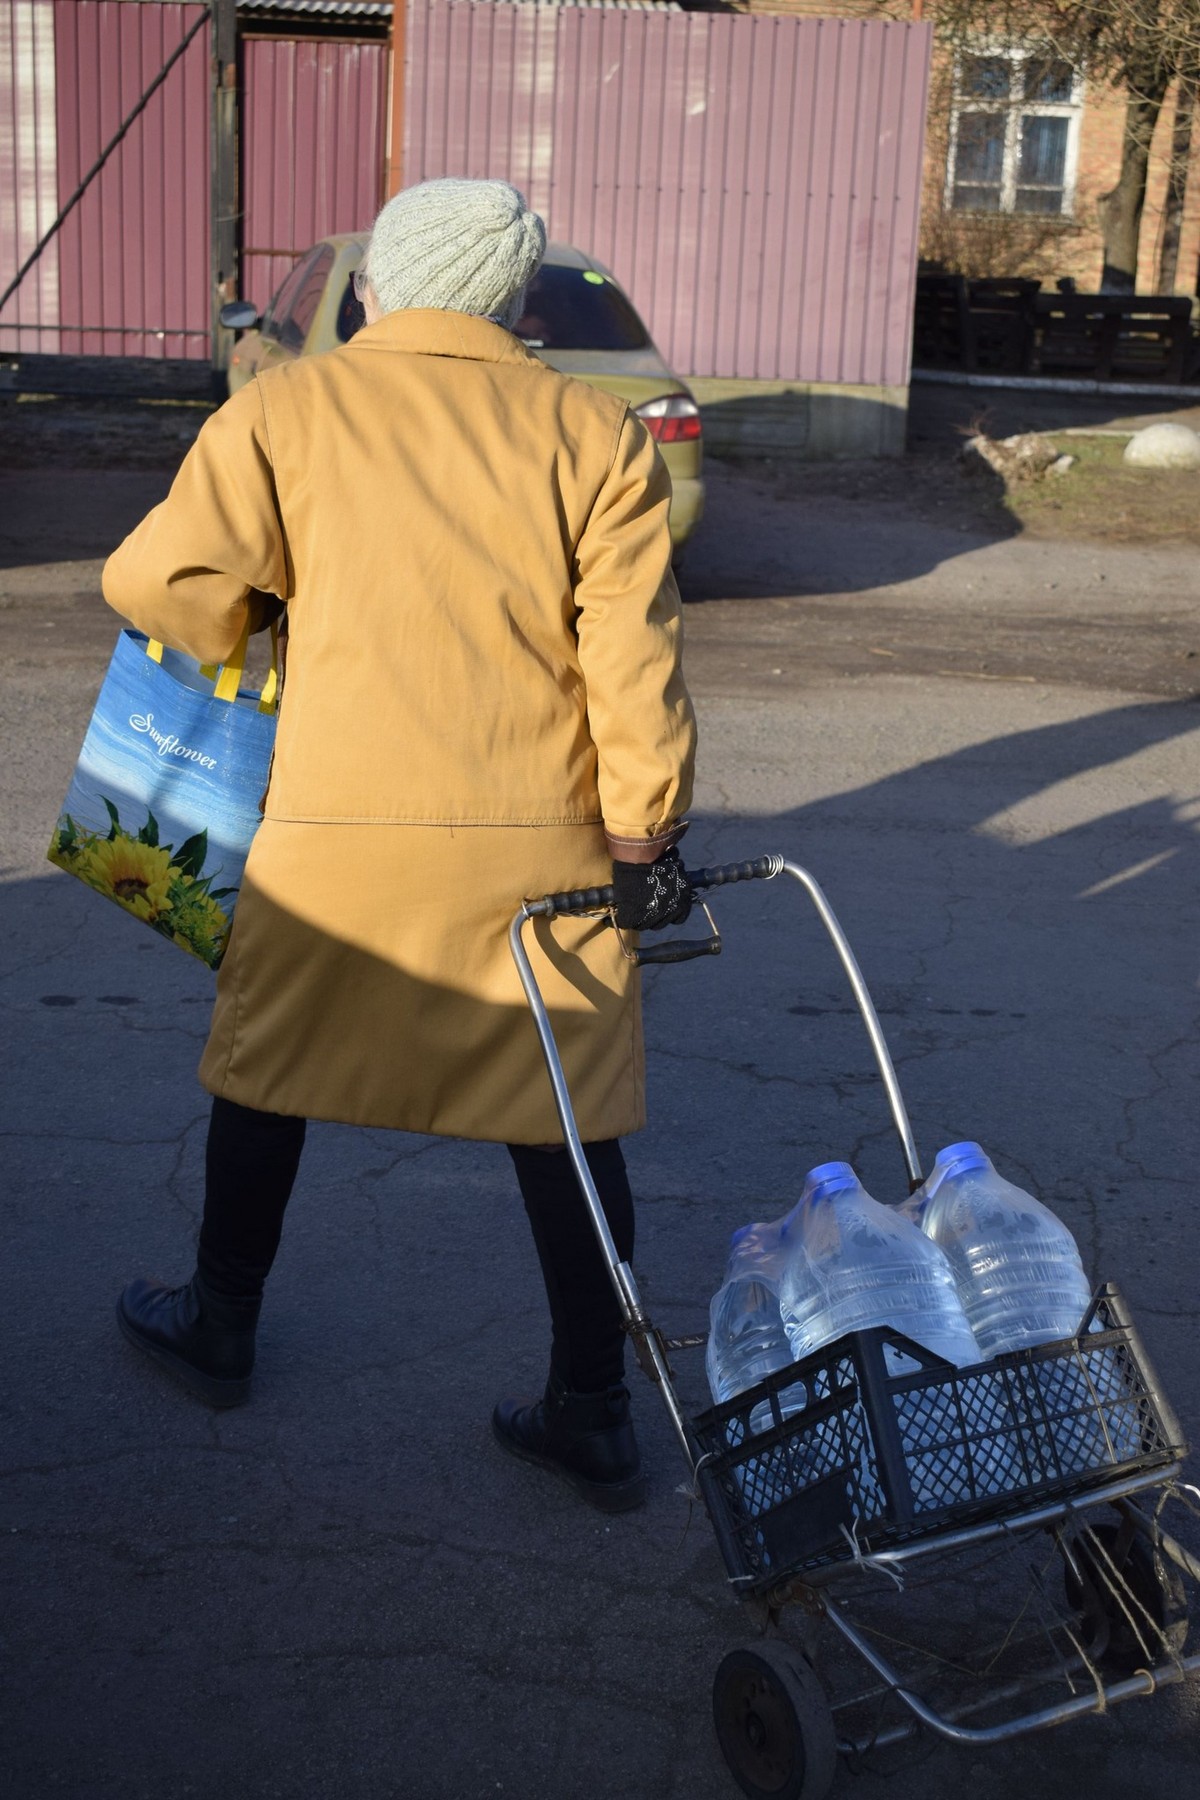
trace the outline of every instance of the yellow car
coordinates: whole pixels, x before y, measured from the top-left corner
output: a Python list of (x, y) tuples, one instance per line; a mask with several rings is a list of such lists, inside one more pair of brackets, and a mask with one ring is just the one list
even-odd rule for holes
[[(528, 289), (525, 313), (515, 332), (549, 366), (626, 399), (656, 439), (672, 478), (671, 535), (677, 554), (699, 523), (703, 510), (701, 413), (685, 384), (667, 368), (630, 300), (605, 268), (570, 246), (549, 245), (542, 267)], [(296, 356), (330, 350), (347, 341), (363, 323), (363, 311), (353, 292), (352, 276), (366, 251), (367, 234), (327, 236), (300, 258), (260, 319), (251, 302), (233, 301), (222, 310), (222, 323), (244, 334), (236, 341), (228, 372), (229, 390), (236, 391), (260, 370)]]

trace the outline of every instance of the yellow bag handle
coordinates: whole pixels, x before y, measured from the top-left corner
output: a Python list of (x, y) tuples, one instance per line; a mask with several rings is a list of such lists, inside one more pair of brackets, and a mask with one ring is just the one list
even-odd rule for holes
[[(250, 621), (248, 617), (237, 645), (222, 667), (210, 663), (200, 665), (200, 674), (214, 681), (214, 697), (225, 702), (235, 702), (242, 683), (250, 633)], [(262, 713), (273, 714), (277, 711), (279, 687), (279, 634), (277, 620), (270, 624), (271, 646), (271, 662), (261, 690), (257, 710)], [(150, 659), (162, 664), (164, 646), (159, 640), (148, 640), (146, 653)]]

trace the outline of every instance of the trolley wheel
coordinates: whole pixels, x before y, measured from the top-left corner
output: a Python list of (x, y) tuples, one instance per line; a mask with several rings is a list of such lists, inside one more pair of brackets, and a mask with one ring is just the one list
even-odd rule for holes
[(715, 1673), (713, 1689), (713, 1715), (719, 1744), (727, 1766), (744, 1793), (755, 1800), (825, 1800), (836, 1772), (837, 1753), (834, 1723), (826, 1695), (813, 1666), (803, 1654), (781, 1641), (769, 1638), (752, 1649), (736, 1649), (725, 1656)]
[(1064, 1563), (1064, 1585), (1068, 1602), (1091, 1627), (1101, 1660), (1116, 1670), (1134, 1670), (1164, 1655), (1163, 1637), (1172, 1652), (1183, 1650), (1189, 1627), (1186, 1589), (1178, 1571), (1157, 1545), (1122, 1520), (1105, 1520), (1089, 1527), (1100, 1547), (1094, 1548), (1084, 1533), (1074, 1539), (1072, 1547), (1083, 1576), (1083, 1583), (1069, 1565)]

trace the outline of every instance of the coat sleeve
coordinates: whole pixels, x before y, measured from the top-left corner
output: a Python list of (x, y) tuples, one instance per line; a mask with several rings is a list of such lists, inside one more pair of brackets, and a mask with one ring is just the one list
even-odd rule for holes
[(579, 653), (587, 690), (589, 726), (597, 750), (600, 799), (611, 853), (626, 861), (651, 861), (682, 834), (681, 819), (691, 799), (696, 722), (681, 670), (682, 612), (672, 571), (669, 527), (670, 477), (642, 421), (627, 413), (619, 430), (614, 457), (577, 547), (575, 596)]
[(146, 634), (205, 662), (221, 662), (235, 649), (249, 615), (252, 630), (260, 629), (278, 611), (269, 598), (289, 599), (290, 568), (262, 402), (255, 381), (230, 398), (205, 424), (179, 470), (166, 499), (153, 509), (108, 559), (102, 577), (103, 596), (111, 606)]

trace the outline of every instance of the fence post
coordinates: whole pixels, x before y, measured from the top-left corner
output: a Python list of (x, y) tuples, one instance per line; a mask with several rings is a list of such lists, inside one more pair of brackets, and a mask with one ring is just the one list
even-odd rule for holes
[(404, 186), (404, 147), (407, 56), (407, 14), (408, 0), (397, 0), (393, 13), (390, 41), (389, 103), (387, 164), (384, 173), (383, 198), (388, 199)]
[(219, 324), (219, 313), (226, 301), (237, 297), (239, 228), (237, 162), (237, 115), (238, 109), (236, 0), (210, 0), (213, 33), (212, 48), (211, 180), (211, 305), (212, 373), (214, 397), (223, 398), (226, 392), (226, 373), (234, 335)]

